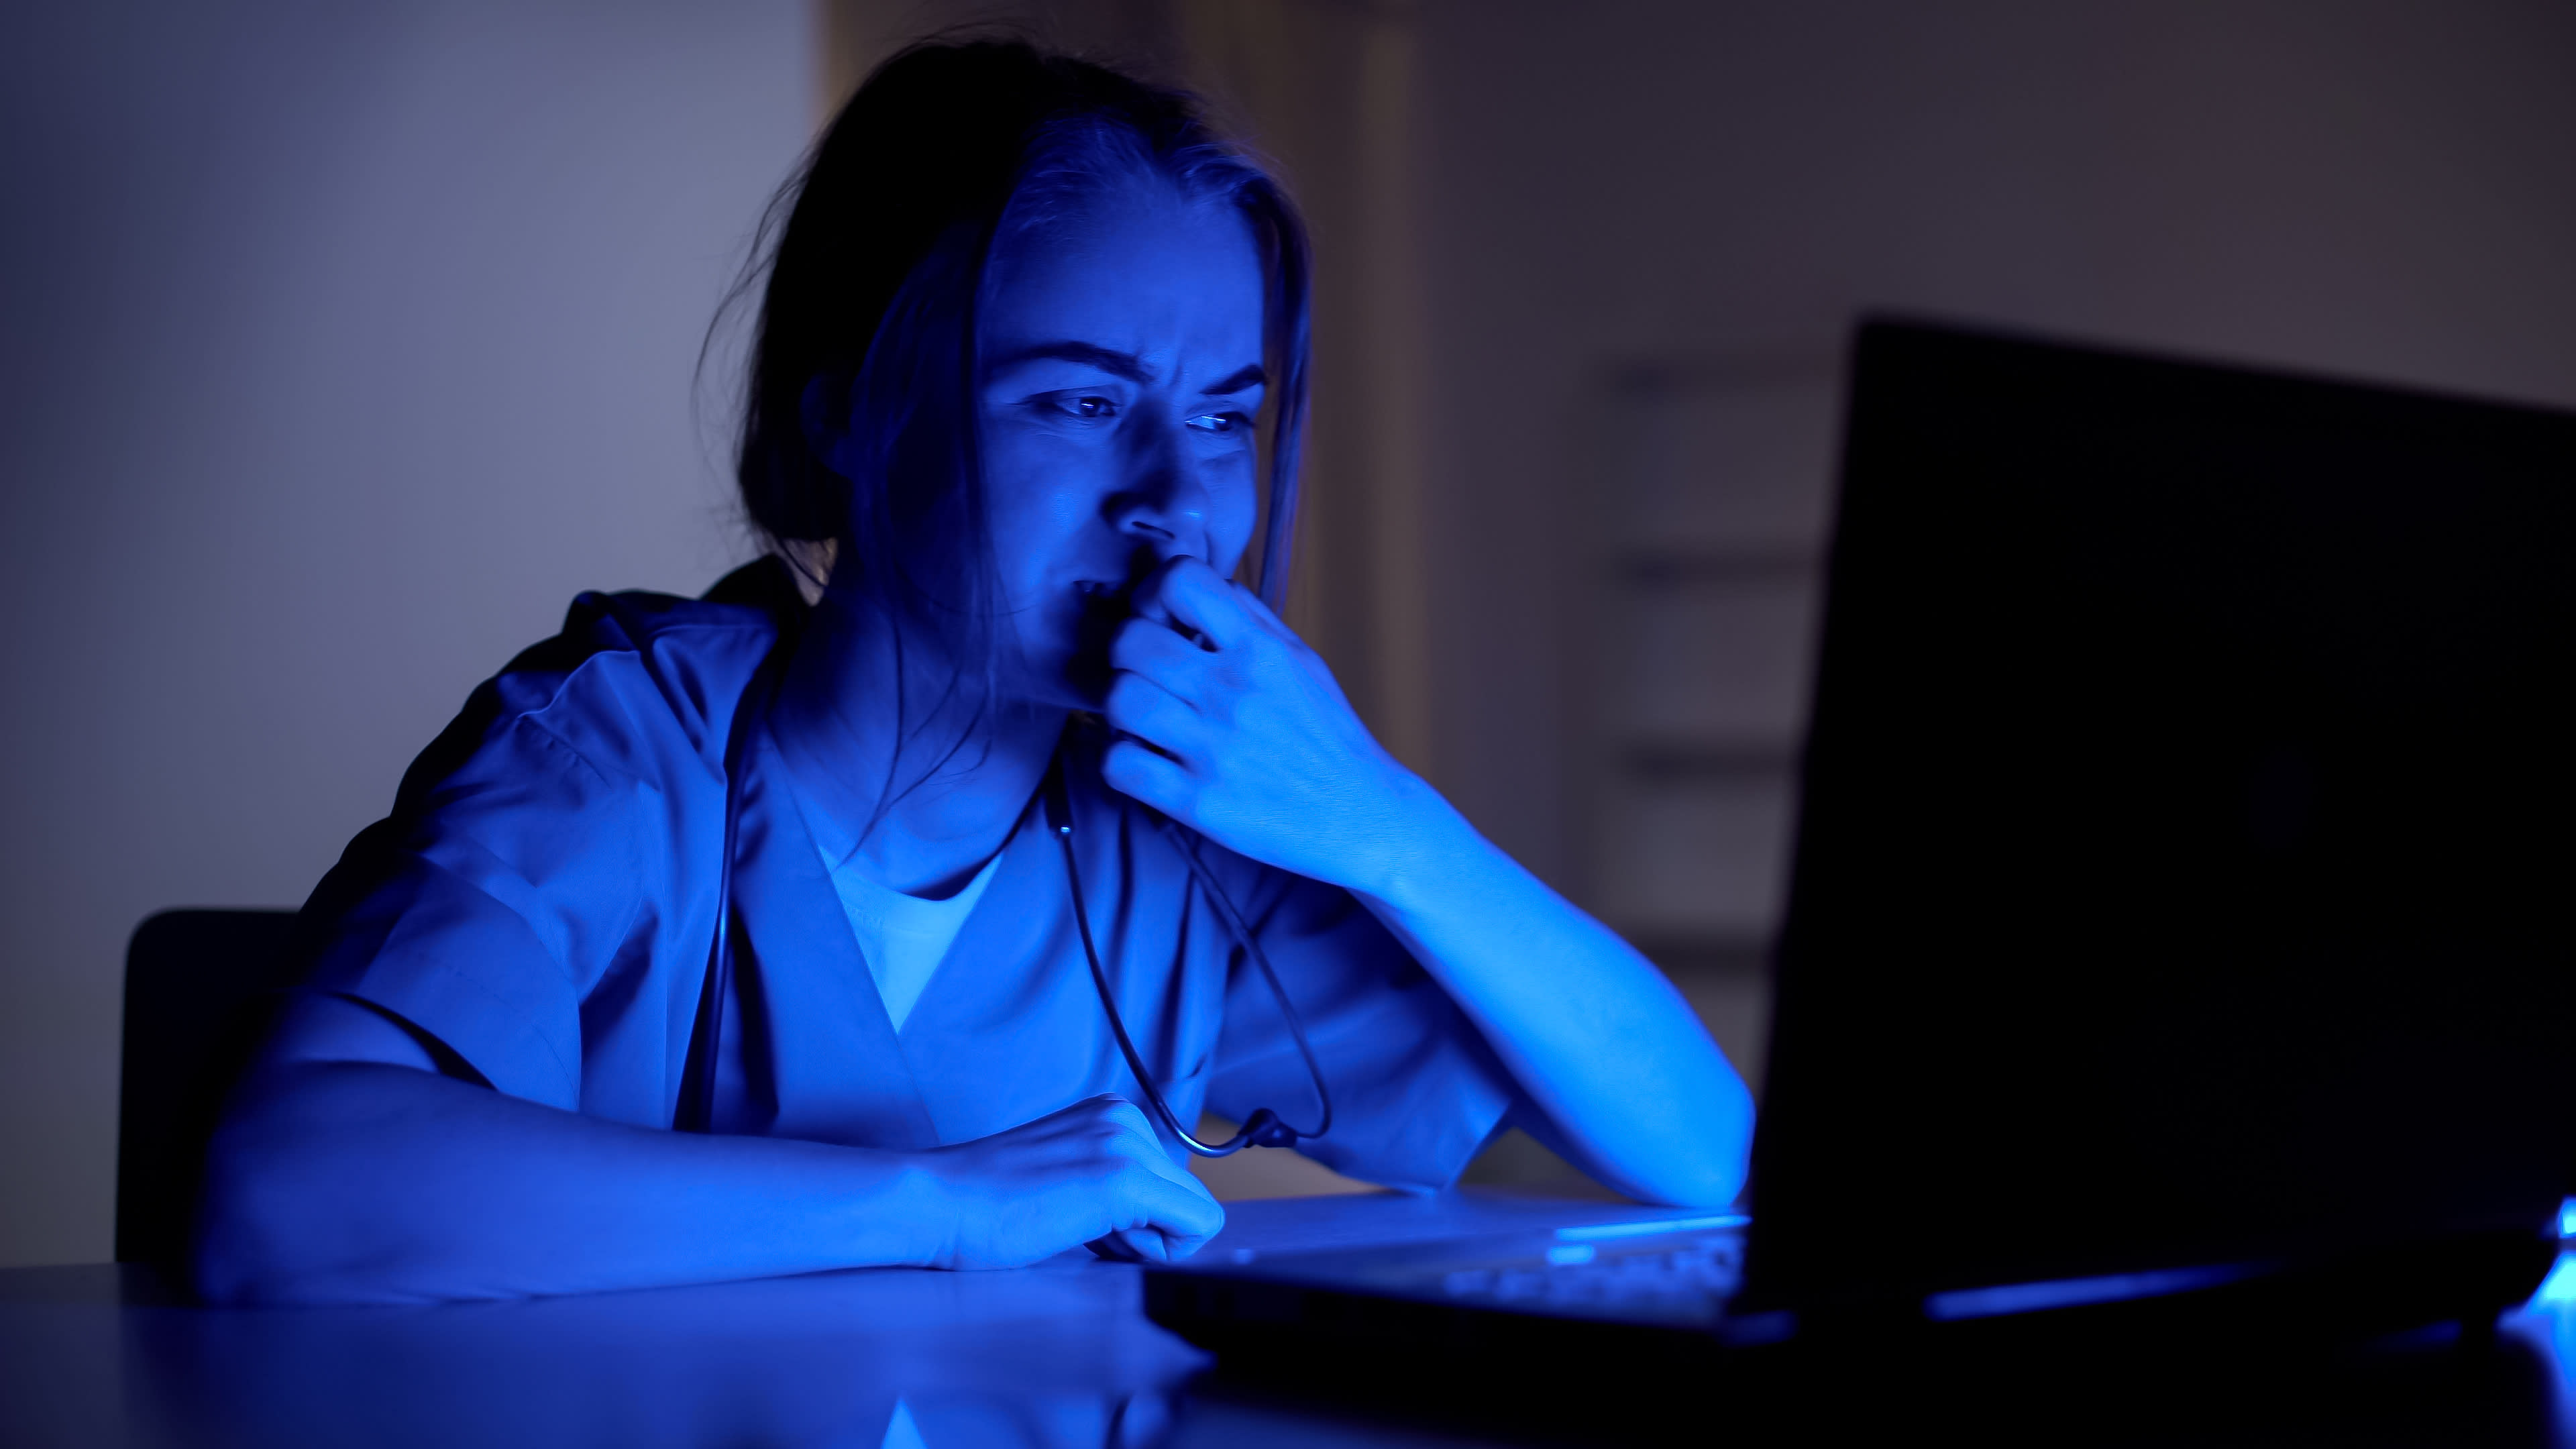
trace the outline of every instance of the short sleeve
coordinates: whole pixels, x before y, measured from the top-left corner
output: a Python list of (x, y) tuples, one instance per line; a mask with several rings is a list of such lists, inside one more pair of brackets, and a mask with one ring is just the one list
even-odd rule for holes
[[(1234, 859), (1232, 863), (1254, 876), (1246, 896), (1247, 920), (1277, 973), (1316, 1053), (1335, 1108), (1329, 1133), (1298, 1146), (1300, 1152), (1346, 1175), (1393, 1187), (1427, 1191), (1447, 1187), (1495, 1131), (1515, 1096), (1509, 1075), (1466, 1017), (1384, 926), (1346, 891)], [(1265, 1106), (1300, 1128), (1315, 1121), (1314, 1088), (1279, 1007), (1256, 967), (1238, 957), (1229, 976), (1216, 1067), (1206, 1096), (1209, 1109), (1238, 1122)]]
[(654, 874), (633, 782), (610, 778), (524, 716), (502, 719), (463, 763), (390, 818), (361, 835), (304, 909), (315, 955), (306, 986), (364, 1000), (431, 1034), (504, 1093), (575, 1111), (581, 1106), (583, 999), (615, 954)]
[(667, 1122), (699, 978), (663, 977), (703, 958), (712, 934), (725, 794), (725, 744), (736, 707), (777, 634), (761, 608), (639, 594), (580, 595), (557, 636), (525, 652), (485, 684), (407, 772), (390, 816), (359, 835), (307, 904), (299, 928), (307, 988), (364, 1000), (434, 1038), (500, 1091), (532, 1101), (639, 1122)]

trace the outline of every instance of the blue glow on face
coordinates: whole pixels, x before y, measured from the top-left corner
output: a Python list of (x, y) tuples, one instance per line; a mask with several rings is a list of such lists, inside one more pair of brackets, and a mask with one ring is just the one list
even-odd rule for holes
[(1065, 228), (1002, 237), (991, 261), (990, 292), (978, 314), (980, 451), (993, 558), (1028, 674), (1017, 682), (1051, 703), (1097, 710), (1110, 675), (1093, 614), (1122, 603), (1143, 572), (1173, 555), (1195, 555), (1230, 576), (1250, 542), (1257, 510), (1258, 460), (1253, 422), (1263, 404), (1267, 280), (1256, 242), (1235, 207), (1195, 208), (1153, 186), (1111, 188)]
[(1563, 1242), (1582, 1242), (1680, 1232), (1704, 1231), (1737, 1228), (1749, 1225), (1750, 1217), (1742, 1214), (1724, 1214), (1701, 1217), (1570, 1227), (1557, 1229), (1554, 1236)]
[(2558, 1215), (2558, 1232), (2561, 1239), (2576, 1239), (2576, 1198), (2562, 1201)]
[(2240, 1263), (2049, 1281), (1947, 1292), (1925, 1298), (1924, 1315), (1936, 1321), (1951, 1321), (2167, 1295), (2225, 1284), (2268, 1270), (2268, 1263)]

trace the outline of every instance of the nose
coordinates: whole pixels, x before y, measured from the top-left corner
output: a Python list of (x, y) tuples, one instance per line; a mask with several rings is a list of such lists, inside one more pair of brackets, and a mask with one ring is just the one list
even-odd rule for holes
[(1141, 553), (1150, 550), (1155, 564), (1183, 555), (1210, 559), (1209, 512), (1213, 494), (1183, 434), (1184, 424), (1170, 423), (1133, 429), (1119, 485), (1105, 502), (1105, 519)]

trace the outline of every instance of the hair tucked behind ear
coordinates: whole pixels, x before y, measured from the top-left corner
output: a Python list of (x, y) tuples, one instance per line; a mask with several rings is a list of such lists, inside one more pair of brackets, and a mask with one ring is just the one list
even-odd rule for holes
[[(1001, 600), (974, 439), (976, 301), (995, 238), (1006, 227), (1028, 226), (1137, 170), (1173, 183), (1189, 199), (1232, 203), (1250, 224), (1267, 272), (1267, 369), (1274, 379), (1268, 495), (1257, 588), (1277, 608), (1287, 583), (1308, 382), (1310, 269), (1303, 226), (1284, 191), (1255, 163), (1212, 133), (1195, 98), (1009, 39), (918, 44), (887, 61), (854, 94), (765, 213), (751, 262), (718, 321), (759, 288), (736, 469), (745, 513), (765, 539), (816, 588), (828, 569), (835, 594), (885, 612), (899, 651), (927, 643), (956, 670), (934, 699), (897, 698), (898, 757), (917, 744), (933, 749), (927, 766), (895, 770), (879, 797), (879, 814), (953, 758), (993, 707)], [(933, 718), (968, 721), (948, 739), (923, 738)], [(837, 469), (816, 452), (816, 436), (838, 437)]]

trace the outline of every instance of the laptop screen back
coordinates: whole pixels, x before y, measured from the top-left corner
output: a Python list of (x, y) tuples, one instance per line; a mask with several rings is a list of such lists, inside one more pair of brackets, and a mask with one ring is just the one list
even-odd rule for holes
[(2536, 411), (1877, 323), (1860, 334), (1754, 1190), (1748, 1301), (1805, 1305), (2364, 1246), (2455, 1228), (2542, 1224), (2566, 1185), (2576, 1061), (2576, 419)]

